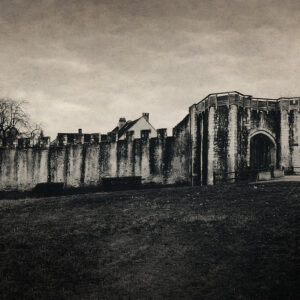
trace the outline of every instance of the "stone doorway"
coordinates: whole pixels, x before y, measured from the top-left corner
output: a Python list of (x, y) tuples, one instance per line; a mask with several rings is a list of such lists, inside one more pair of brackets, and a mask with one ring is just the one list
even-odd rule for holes
[(263, 133), (259, 133), (255, 135), (250, 139), (250, 165), (251, 169), (266, 169), (275, 168), (276, 166), (276, 145), (274, 141), (267, 135)]

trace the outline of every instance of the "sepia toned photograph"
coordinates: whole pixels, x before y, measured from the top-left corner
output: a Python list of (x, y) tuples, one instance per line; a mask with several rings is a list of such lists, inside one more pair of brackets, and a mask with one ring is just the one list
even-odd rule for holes
[(0, 0), (0, 300), (39, 299), (127, 300), (152, 299), (230, 299), (249, 300), (298, 299), (300, 295), (299, 265), (300, 207), (300, 0)]

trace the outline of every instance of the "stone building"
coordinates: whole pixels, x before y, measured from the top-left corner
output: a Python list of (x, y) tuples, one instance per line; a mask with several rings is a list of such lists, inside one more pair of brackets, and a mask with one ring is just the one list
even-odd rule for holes
[(189, 108), (189, 112), (184, 119), (174, 127), (172, 136), (167, 136), (167, 129), (154, 129), (149, 122), (149, 114), (144, 114), (135, 121), (127, 121), (122, 117), (117, 127), (106, 135), (98, 134), (83, 134), (81, 130), (76, 133), (59, 133), (56, 140), (49, 146), (49, 139), (44, 139), (37, 145), (27, 142), (17, 142), (7, 146), (0, 146), (0, 190), (27, 190), (42, 182), (61, 182), (67, 187), (101, 186), (104, 178), (138, 176), (142, 178), (142, 183), (169, 184), (209, 185), (227, 181), (235, 182), (240, 179), (243, 173), (264, 171), (275, 174), (282, 172), (300, 173), (300, 98), (283, 98), (275, 99), (257, 98), (234, 91), (231, 92), (211, 94)]
[(191, 141), (190, 155), (191, 184), (213, 184), (216, 178), (229, 179), (247, 169), (281, 169), (300, 172), (300, 98), (281, 98), (277, 99), (257, 98), (234, 91), (209, 95), (198, 103), (191, 106), (189, 110), (189, 129)]

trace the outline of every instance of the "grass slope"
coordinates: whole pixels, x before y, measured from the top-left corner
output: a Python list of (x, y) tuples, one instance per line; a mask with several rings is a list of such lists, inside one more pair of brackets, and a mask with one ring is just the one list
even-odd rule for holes
[(115, 192), (39, 199), (5, 200), (0, 201), (0, 294), (2, 299), (198, 299), (294, 299), (299, 292), (296, 271), (299, 260), (297, 250), (299, 239), (299, 211), (300, 183), (271, 183), (263, 185), (229, 185), (210, 187), (153, 189), (149, 190)]

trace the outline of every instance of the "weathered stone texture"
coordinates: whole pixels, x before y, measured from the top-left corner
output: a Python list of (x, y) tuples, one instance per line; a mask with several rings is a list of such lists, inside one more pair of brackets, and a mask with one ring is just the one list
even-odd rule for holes
[(166, 143), (166, 137), (165, 135), (161, 135), (157, 137), (159, 138), (151, 138), (150, 140), (149, 149), (150, 177), (150, 181), (154, 183), (163, 183), (164, 181), (164, 162), (163, 164), (164, 156), (164, 151)]
[(245, 108), (238, 107), (237, 126), (237, 165), (236, 169), (237, 171), (246, 169), (249, 164), (248, 161), (250, 161), (250, 153), (248, 150), (248, 143), (248, 139), (250, 131), (250, 126), (251, 122), (250, 120), (251, 112), (249, 108), (243, 109)]
[(42, 180), (46, 183), (48, 175), (47, 170), (48, 150), (27, 149), (0, 149), (0, 190), (8, 190), (29, 189), (34, 187), (38, 183)]
[(121, 140), (117, 142), (117, 176), (120, 177), (128, 176), (129, 170), (127, 167), (127, 163), (129, 160), (128, 153), (127, 140)]
[[(215, 115), (215, 122), (214, 126), (215, 130), (214, 141), (214, 161), (213, 170), (215, 178), (225, 178), (227, 174), (228, 169), (229, 137), (229, 130), (230, 132), (229, 123), (229, 108), (226, 106), (221, 106), (216, 108)], [(210, 140), (210, 134), (209, 137)]]
[(85, 162), (84, 171), (84, 177), (83, 181), (84, 185), (88, 186), (92, 185), (95, 186), (99, 184), (100, 182), (100, 167), (99, 163), (100, 155), (100, 145), (92, 145), (85, 147), (85, 159), (84, 164)]
[[(33, 188), (37, 183), (46, 182), (62, 182), (68, 187), (93, 186), (101, 185), (103, 177), (114, 177), (141, 176), (143, 183), (172, 184), (213, 184), (219, 181), (233, 181), (236, 174), (250, 167), (251, 153), (257, 152), (259, 141), (264, 141), (268, 154), (262, 158), (275, 168), (295, 171), (300, 173), (300, 99), (293, 100), (287, 99), (260, 99), (234, 92), (210, 95), (198, 103), (191, 106), (188, 114), (173, 130), (173, 135), (168, 137), (165, 129), (157, 129), (157, 137), (150, 136), (149, 130), (143, 130), (139, 133), (128, 130), (125, 138), (119, 141), (115, 135), (98, 135), (98, 139), (94, 138), (71, 142), (67, 140), (67, 136), (62, 135), (60, 142), (49, 147), (49, 141), (44, 142), (37, 146), (23, 141), (14, 141), (9, 148), (0, 148), (0, 190), (23, 190)], [(257, 135), (264, 140), (254, 139)]]
[(214, 174), (215, 166), (217, 166), (217, 163), (215, 155), (215, 133), (216, 129), (215, 118), (215, 107), (210, 107), (208, 117), (208, 158), (207, 165), (208, 163), (207, 172), (207, 184), (211, 185), (214, 184)]
[(289, 132), (290, 134), (289, 127), (289, 114), (287, 110), (283, 110), (282, 112), (281, 110), (281, 121), (280, 119), (281, 127), (281, 133), (280, 137), (281, 151), (281, 166), (287, 169), (290, 167), (290, 157), (289, 138)]
[(67, 158), (66, 151), (66, 147), (50, 147), (49, 152), (49, 181), (52, 182), (66, 182), (66, 167), (68, 159)]
[(191, 180), (190, 165), (191, 153), (190, 149), (191, 145), (190, 126), (190, 119), (187, 115), (173, 130), (173, 137), (167, 137), (163, 156), (164, 172), (164, 182), (168, 184), (181, 183), (189, 183)]
[(237, 153), (238, 155), (237, 148), (237, 140), (238, 142), (237, 135), (237, 128), (238, 130), (237, 121), (237, 116), (238, 112), (237, 107), (236, 105), (231, 105), (229, 109), (228, 124), (228, 158), (227, 163), (228, 167), (227, 172), (228, 170), (228, 178), (235, 178), (235, 176), (234, 172), (236, 171), (237, 167)]
[(66, 174), (66, 182), (65, 182), (68, 187), (77, 187), (81, 186), (81, 176), (83, 169), (83, 145), (68, 145), (66, 148), (67, 157), (66, 168), (65, 170)]
[(293, 130), (292, 153), (292, 164), (294, 168), (295, 173), (300, 174), (300, 111), (295, 110), (294, 113), (294, 120), (293, 127), (292, 132)]
[(197, 180), (197, 166), (196, 168), (197, 162), (197, 158), (198, 138), (199, 140), (197, 133), (197, 119), (198, 117), (196, 111), (196, 105), (194, 105), (190, 107), (189, 117), (190, 131), (190, 144), (191, 142), (190, 149), (190, 155), (191, 157), (189, 167), (191, 177), (190, 179), (192, 183), (192, 185), (195, 185)]
[(145, 183), (150, 181), (150, 151), (149, 147), (150, 143), (149, 141), (149, 137), (148, 132), (146, 135), (141, 138), (141, 170), (142, 182), (144, 182)]

